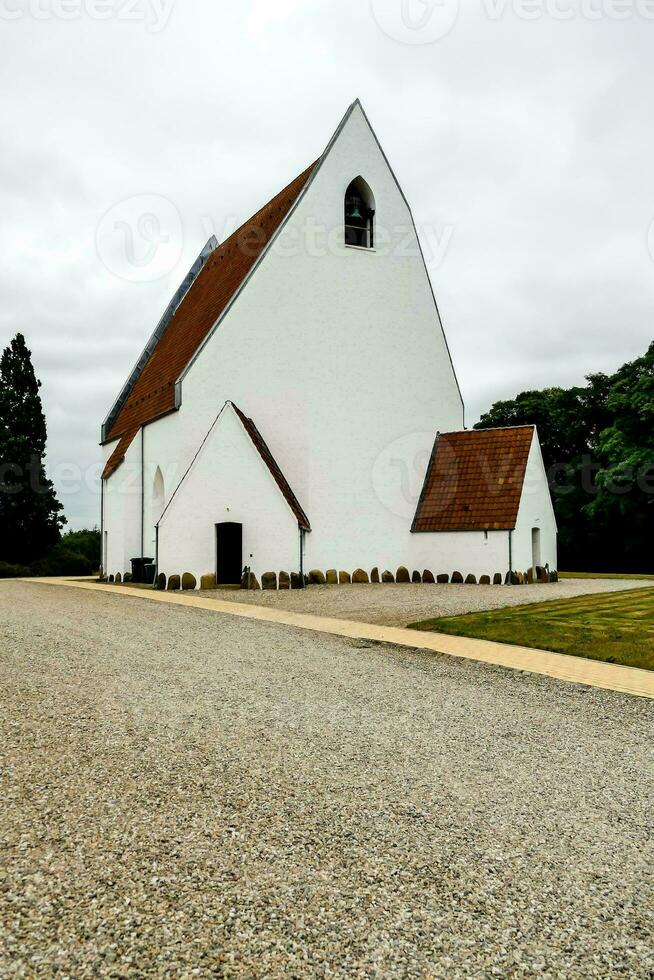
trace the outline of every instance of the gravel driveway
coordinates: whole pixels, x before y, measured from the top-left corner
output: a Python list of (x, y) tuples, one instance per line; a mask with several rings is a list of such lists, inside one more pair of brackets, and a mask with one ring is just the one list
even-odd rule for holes
[(388, 977), (650, 977), (653, 969), (652, 702), (467, 662), (340, 639), (140, 599), (4, 581), (0, 586), (0, 650), (2, 759), (0, 976), (5, 977)]
[(510, 587), (500, 586), (417, 584), (402, 584), (326, 586), (312, 586), (300, 591), (264, 591), (250, 592), (238, 590), (202, 592), (203, 597), (273, 606), (294, 611), (385, 625), (404, 626), (417, 621), (442, 616), (453, 615), (589, 594), (612, 592), (644, 587), (654, 588), (653, 580), (566, 579), (554, 584)]

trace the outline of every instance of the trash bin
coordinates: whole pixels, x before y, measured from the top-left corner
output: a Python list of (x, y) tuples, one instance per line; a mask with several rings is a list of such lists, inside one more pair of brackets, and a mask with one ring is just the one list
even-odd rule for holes
[(144, 583), (151, 585), (154, 583), (155, 575), (156, 565), (152, 562), (145, 563), (147, 559), (144, 562), (143, 568), (144, 572)]
[(144, 570), (144, 566), (153, 562), (153, 558), (149, 557), (131, 558), (132, 574), (132, 583), (141, 583), (146, 582)]

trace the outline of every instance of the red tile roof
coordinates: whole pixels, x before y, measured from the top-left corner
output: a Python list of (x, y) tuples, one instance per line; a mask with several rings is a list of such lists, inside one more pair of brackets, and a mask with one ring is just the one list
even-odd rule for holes
[(106, 437), (105, 443), (120, 439), (104, 467), (103, 478), (108, 478), (124, 459), (125, 452), (141, 427), (175, 409), (175, 383), (251, 270), (302, 191), (315, 167), (315, 162), (219, 246), (215, 249), (181, 302), (167, 328), (155, 347)]
[(294, 514), (300, 527), (306, 530), (311, 531), (309, 520), (264, 440), (252, 419), (247, 417), (232, 401), (232, 406), (243, 424), (252, 441)]
[(412, 528), (416, 532), (514, 529), (516, 523), (528, 457), (534, 433), (534, 425), (454, 432), (437, 435)]

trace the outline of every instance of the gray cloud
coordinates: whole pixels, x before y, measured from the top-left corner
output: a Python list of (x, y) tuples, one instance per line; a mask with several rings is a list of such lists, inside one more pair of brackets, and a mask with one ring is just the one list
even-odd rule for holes
[[(558, 21), (546, 5), (539, 20), (525, 21), (518, 2), (463, 2), (450, 32), (432, 44), (405, 44), (383, 33), (373, 15), (378, 0), (254, 0), (235, 5), (177, 0), (171, 5), (137, 4), (141, 19), (125, 20), (125, 5), (116, 0), (106, 21), (92, 17), (93, 4), (81, 0), (77, 19), (30, 16), (28, 1), (0, 2), (0, 62), (2, 146), (0, 153), (0, 343), (3, 347), (18, 329), (26, 334), (41, 379), (49, 430), (49, 462), (73, 527), (96, 522), (98, 509), (93, 482), (100, 422), (182, 276), (211, 232), (222, 238), (316, 157), (351, 99), (360, 95), (410, 202), (428, 252), (433, 240), (448, 242), (444, 255), (432, 254), (430, 269), (467, 407), (469, 425), (495, 400), (534, 386), (581, 383), (586, 372), (612, 369), (643, 351), (653, 338), (654, 262), (648, 248), (648, 231), (654, 216), (654, 176), (649, 102), (654, 72), (651, 58), (654, 24), (631, 7), (622, 22), (604, 13), (597, 21), (584, 16), (580, 0), (556, 6), (574, 11), (569, 21)], [(176, 263), (155, 281), (131, 282), (112, 273), (96, 250), (97, 229), (107, 211), (140, 194), (167, 199), (182, 223)], [(66, 463), (79, 467), (78, 489), (63, 468)], [(391, 15), (401, 8), (401, 0), (385, 0)], [(22, 16), (9, 21), (2, 13), (17, 8)], [(416, 18), (421, 12), (420, 0), (411, 0)]]

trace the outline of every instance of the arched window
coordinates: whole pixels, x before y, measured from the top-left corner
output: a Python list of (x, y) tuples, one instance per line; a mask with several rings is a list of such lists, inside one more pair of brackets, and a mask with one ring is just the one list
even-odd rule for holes
[(352, 181), (348, 187), (345, 196), (345, 245), (365, 248), (374, 248), (374, 227), (375, 205), (374, 197), (370, 188), (366, 181), (360, 176)]

